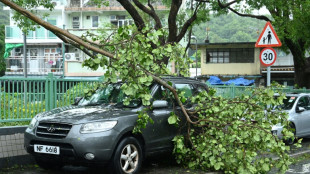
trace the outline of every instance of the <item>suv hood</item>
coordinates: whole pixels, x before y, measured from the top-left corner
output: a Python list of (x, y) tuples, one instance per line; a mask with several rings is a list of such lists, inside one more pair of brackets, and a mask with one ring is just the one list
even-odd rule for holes
[(80, 124), (88, 122), (90, 122), (98, 120), (105, 120), (114, 119), (122, 116), (126, 116), (136, 114), (137, 110), (135, 109), (126, 108), (122, 109), (109, 106), (69, 106), (67, 107), (63, 107), (54, 109), (50, 111), (48, 111), (38, 115), (37, 117), (39, 121), (48, 122), (65, 123), (76, 124)]

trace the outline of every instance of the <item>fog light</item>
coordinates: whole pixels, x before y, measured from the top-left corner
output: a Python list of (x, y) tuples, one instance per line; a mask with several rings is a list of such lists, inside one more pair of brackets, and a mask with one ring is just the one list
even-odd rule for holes
[(85, 159), (89, 160), (93, 160), (95, 157), (95, 155), (91, 153), (87, 153), (86, 155), (85, 153)]

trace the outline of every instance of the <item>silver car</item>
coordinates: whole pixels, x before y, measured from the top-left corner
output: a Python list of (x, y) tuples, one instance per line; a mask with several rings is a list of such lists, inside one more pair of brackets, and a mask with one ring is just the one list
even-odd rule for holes
[[(310, 135), (310, 94), (306, 94), (302, 93), (300, 94), (288, 94), (286, 95), (286, 99), (283, 100), (283, 105), (279, 106), (279, 107), (287, 112), (289, 116), (287, 121), (291, 121), (289, 125), (295, 136), (296, 137), (305, 137)], [(283, 127), (281, 124), (277, 124), (272, 127), (272, 133), (280, 138), (284, 137), (283, 136), (282, 133)], [(284, 141), (288, 144), (293, 144), (295, 139), (291, 139)]]

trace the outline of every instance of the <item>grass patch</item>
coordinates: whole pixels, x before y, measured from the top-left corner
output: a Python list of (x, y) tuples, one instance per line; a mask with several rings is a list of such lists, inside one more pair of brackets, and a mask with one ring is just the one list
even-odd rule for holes
[(28, 164), (30, 165), (15, 165), (11, 167), (8, 168), (4, 168), (0, 169), (0, 174), (12, 174), (17, 172), (15, 171), (20, 171), (22, 174), (22, 171), (35, 169), (38, 168), (40, 168), (36, 165), (31, 164), (33, 165)]
[(26, 126), (30, 124), (30, 121), (20, 121), (18, 122), (0, 122), (0, 127), (15, 126)]

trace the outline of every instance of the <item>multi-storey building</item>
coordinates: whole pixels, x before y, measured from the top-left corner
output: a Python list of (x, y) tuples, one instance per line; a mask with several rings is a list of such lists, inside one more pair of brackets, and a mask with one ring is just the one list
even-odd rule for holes
[[(101, 68), (96, 71), (92, 71), (82, 66), (82, 62), (87, 56), (77, 48), (69, 45), (63, 45), (63, 41), (58, 38), (51, 32), (41, 27), (36, 27), (35, 31), (29, 31), (26, 38), (27, 52), (27, 57), (28, 75), (44, 75), (50, 72), (54, 73), (55, 75), (74, 76), (100, 76), (104, 74), (104, 70)], [(91, 0), (51, 0), (55, 5), (55, 9), (51, 12), (43, 8), (36, 8), (37, 13), (42, 14), (47, 11), (49, 15), (45, 20), (54, 25), (65, 29), (71, 33), (80, 36), (87, 31), (96, 34), (99, 27), (100, 28), (111, 31), (118, 27), (131, 24), (133, 23), (128, 14), (120, 4), (116, 0), (111, 0), (108, 7), (104, 6), (98, 7), (92, 4)], [(17, 26), (12, 18), (13, 13), (8, 7), (4, 7), (5, 10), (10, 10), (10, 25), (6, 27), (6, 35), (5, 42), (11, 46), (10, 56), (6, 60), (7, 66), (6, 75), (22, 75), (25, 63), (23, 57), (23, 47), (20, 45), (24, 43), (22, 31)], [(159, 10), (166, 9), (158, 3), (155, 9)]]

